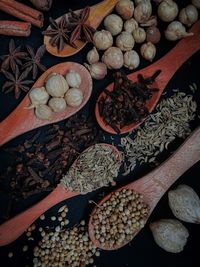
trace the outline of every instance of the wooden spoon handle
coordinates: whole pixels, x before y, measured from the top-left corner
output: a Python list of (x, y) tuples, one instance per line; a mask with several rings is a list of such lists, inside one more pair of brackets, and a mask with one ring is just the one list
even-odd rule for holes
[(42, 214), (50, 208), (56, 204), (64, 200), (72, 197), (79, 194), (74, 192), (66, 191), (63, 187), (59, 186), (57, 188), (41, 201), (25, 211), (17, 215), (11, 219), (0, 225), (0, 246), (3, 246), (8, 244), (15, 240), (21, 235), (22, 235), (27, 228)]
[(152, 211), (162, 196), (173, 183), (186, 171), (197, 162), (200, 160), (200, 127), (198, 127), (186, 140), (170, 158), (163, 163), (157, 168), (142, 178), (132, 183), (131, 187), (145, 196), (145, 200), (149, 203), (151, 211)]

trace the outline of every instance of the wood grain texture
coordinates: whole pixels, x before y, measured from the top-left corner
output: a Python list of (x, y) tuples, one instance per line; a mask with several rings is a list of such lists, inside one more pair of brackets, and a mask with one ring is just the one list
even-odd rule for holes
[[(148, 204), (149, 208), (149, 217), (153, 210), (163, 195), (174, 182), (200, 159), (200, 127), (198, 127), (186, 140), (177, 150), (173, 155), (153, 171), (141, 178), (131, 183), (116, 190), (117, 191), (121, 191), (123, 188), (135, 190), (137, 192), (143, 195), (143, 200)], [(96, 246), (102, 249), (109, 250), (114, 250), (119, 248), (122, 246), (116, 246), (112, 248), (108, 247), (104, 247), (95, 239), (93, 226), (92, 223), (92, 217), (95, 213), (96, 209), (94, 209), (90, 218), (89, 225), (89, 234), (91, 239)], [(111, 197), (111, 192), (101, 200), (97, 205), (101, 205)], [(136, 235), (139, 231), (134, 234)]]
[[(142, 74), (145, 77), (150, 77), (155, 71), (159, 69), (163, 72), (157, 77), (156, 81), (153, 86), (159, 88), (159, 91), (154, 94), (150, 100), (148, 100), (146, 105), (150, 113), (153, 111), (161, 96), (168, 83), (173, 76), (183, 63), (187, 61), (192, 55), (200, 49), (200, 21), (197, 21), (191, 29), (194, 35), (184, 39), (180, 40), (176, 46), (166, 54), (166, 55), (156, 62), (143, 69), (128, 75), (129, 80), (137, 81), (138, 74)], [(117, 134), (110, 126), (105, 123), (99, 113), (98, 106), (98, 102), (102, 96), (105, 96), (105, 93), (102, 92), (99, 97), (96, 104), (95, 109), (95, 113), (97, 121), (102, 129), (112, 134)], [(133, 123), (120, 129), (120, 134), (127, 133), (137, 128), (139, 125), (145, 121), (145, 118), (138, 123)], [(106, 88), (110, 91), (114, 90), (113, 89), (113, 83)]]
[(77, 112), (86, 104), (89, 99), (91, 95), (92, 89), (92, 79), (87, 69), (82, 65), (77, 63), (71, 62), (64, 62), (66, 63), (61, 63), (54, 66), (45, 71), (35, 83), (32, 88), (44, 86), (45, 81), (49, 74), (54, 73), (58, 73), (64, 75), (70, 70), (73, 70), (79, 73), (81, 77), (81, 83), (80, 88), (83, 93), (83, 101), (80, 106), (76, 107), (69, 107), (68, 105), (65, 111), (57, 113), (54, 112), (49, 120), (41, 120), (36, 117), (33, 109), (26, 109), (30, 105), (30, 101), (28, 93), (22, 101), (17, 107), (5, 120), (0, 123), (0, 146), (17, 136), (24, 133), (42, 126), (57, 122), (65, 119), (73, 115)]
[[(91, 6), (90, 14), (87, 22), (92, 28), (96, 29), (107, 15), (112, 12), (116, 4), (119, 0), (105, 0), (100, 3), (93, 6)], [(80, 40), (75, 41), (75, 46), (76, 44), (77, 48), (73, 48), (72, 46), (66, 44), (63, 50), (62, 51), (58, 51), (57, 47), (53, 47), (49, 42), (50, 41), (50, 37), (48, 36), (44, 36), (44, 43), (46, 46), (47, 51), (53, 55), (59, 57), (66, 57), (71, 56), (79, 52), (87, 43)], [(60, 17), (55, 20), (58, 21), (62, 18)], [(68, 14), (65, 14), (66, 18), (68, 18)], [(78, 12), (81, 10), (78, 10), (74, 12)]]

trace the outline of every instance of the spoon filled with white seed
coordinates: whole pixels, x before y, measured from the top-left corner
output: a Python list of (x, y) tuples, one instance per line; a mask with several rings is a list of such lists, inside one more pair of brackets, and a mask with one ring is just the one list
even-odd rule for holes
[(198, 161), (200, 160), (200, 126), (191, 135), (178, 149), (173, 155), (158, 167), (148, 174), (141, 178), (118, 189), (104, 197), (97, 205), (92, 212), (89, 223), (89, 235), (94, 244), (98, 247), (105, 250), (116, 250), (130, 242), (133, 238), (144, 226), (148, 218), (161, 198), (168, 189), (181, 175)]

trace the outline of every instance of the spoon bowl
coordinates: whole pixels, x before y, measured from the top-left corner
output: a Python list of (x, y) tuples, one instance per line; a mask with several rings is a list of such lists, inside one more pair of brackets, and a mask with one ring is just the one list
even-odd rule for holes
[(63, 112), (53, 113), (49, 120), (44, 120), (38, 119), (34, 113), (34, 109), (27, 109), (28, 106), (30, 106), (30, 101), (28, 93), (17, 107), (5, 120), (0, 123), (0, 146), (17, 136), (24, 133), (42, 126), (54, 123), (68, 118), (73, 115), (77, 112), (86, 104), (89, 99), (91, 95), (92, 89), (92, 81), (91, 76), (86, 68), (82, 65), (77, 63), (71, 62), (64, 62), (66, 63), (61, 63), (53, 66), (43, 73), (33, 86), (31, 90), (34, 90), (34, 88), (44, 86), (45, 81), (49, 74), (54, 73), (58, 73), (64, 75), (69, 71), (73, 70), (81, 75), (81, 83), (80, 88), (83, 93), (83, 100), (80, 106), (76, 107), (71, 107), (67, 106), (67, 107)]
[[(42, 214), (50, 208), (55, 205), (64, 200), (71, 198), (80, 194), (82, 194), (78, 192), (74, 192), (70, 191), (66, 188), (62, 182), (50, 193), (50, 194), (38, 203), (17, 215), (0, 225), (0, 246), (6, 245), (12, 242), (25, 232), (26, 229)], [(110, 147), (115, 156), (117, 160), (121, 161), (121, 155), (117, 148), (112, 145), (104, 143), (99, 143), (98, 145)], [(92, 147), (90, 146), (81, 153), (77, 159), (73, 162), (72, 167), (75, 167), (77, 161), (80, 156)]]
[[(138, 73), (145, 77), (149, 77), (153, 75), (157, 70), (161, 70), (161, 72), (157, 78), (153, 86), (159, 89), (159, 91), (153, 94), (152, 98), (146, 102), (146, 106), (151, 114), (152, 110), (153, 111), (161, 96), (168, 83), (175, 73), (180, 67), (183, 63), (187, 61), (192, 55), (200, 49), (200, 20), (195, 23), (191, 29), (193, 36), (188, 37), (178, 42), (178, 44), (163, 57), (156, 62), (143, 69), (128, 75), (129, 80), (137, 81)], [(101, 128), (107, 132), (111, 134), (117, 134), (112, 127), (105, 123), (103, 119), (100, 115), (98, 107), (98, 103), (103, 95), (104, 96), (106, 95), (103, 91), (99, 96), (95, 108), (95, 113), (97, 121)], [(133, 123), (124, 127), (120, 128), (120, 134), (128, 133), (128, 132), (132, 131), (137, 128), (140, 124), (144, 122), (146, 118), (144, 118), (138, 123)], [(113, 83), (106, 88), (111, 92), (113, 89)]]
[[(173, 155), (158, 167), (148, 174), (143, 177), (120, 188), (114, 191), (120, 191), (125, 188), (126, 189), (130, 189), (143, 195), (143, 201), (148, 205), (149, 209), (148, 217), (147, 216), (146, 221), (161, 198), (168, 189), (180, 176), (197, 162), (200, 160), (200, 141), (199, 143), (200, 135), (200, 127), (198, 127), (186, 140), (177, 150)], [(121, 245), (115, 245), (114, 247), (104, 246), (95, 238), (95, 233), (93, 225), (93, 217), (96, 212), (96, 208), (94, 208), (90, 217), (88, 228), (90, 238), (95, 245), (100, 248), (106, 250), (114, 250), (118, 249), (126, 244), (132, 240), (130, 240), (125, 243)], [(98, 203), (98, 207), (102, 205), (108, 200), (109, 200), (113, 192), (112, 192), (107, 195)], [(142, 229), (138, 229), (132, 237), (133, 237)]]
[[(99, 26), (102, 21), (114, 8), (116, 4), (119, 0), (105, 0), (100, 3), (90, 7), (90, 12), (88, 20), (87, 19), (87, 24), (94, 28), (95, 30)], [(80, 40), (76, 40), (75, 42), (76, 48), (73, 47), (67, 44), (65, 45), (63, 50), (62, 51), (58, 51), (57, 47), (53, 47), (50, 43), (50, 37), (48, 36), (44, 36), (44, 43), (46, 46), (47, 51), (53, 55), (59, 57), (64, 57), (71, 56), (75, 54), (81, 50), (87, 43)], [(62, 18), (60, 17), (56, 19), (57, 23)], [(77, 13), (81, 11), (81, 9), (73, 12)], [(65, 15), (67, 20), (68, 18), (68, 13)], [(48, 28), (49, 29), (50, 25)]]

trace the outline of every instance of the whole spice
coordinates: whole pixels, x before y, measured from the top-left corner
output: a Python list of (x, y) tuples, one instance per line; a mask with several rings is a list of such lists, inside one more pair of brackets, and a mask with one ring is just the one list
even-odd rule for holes
[(157, 12), (160, 19), (165, 22), (170, 22), (174, 20), (178, 14), (178, 5), (172, 0), (164, 0), (159, 4)]
[(49, 95), (53, 97), (64, 97), (64, 95), (67, 91), (69, 88), (69, 86), (67, 82), (64, 77), (60, 74), (55, 73), (51, 73), (47, 78), (46, 82), (45, 83), (46, 89)]
[(124, 175), (126, 175), (132, 171), (138, 163), (140, 165), (144, 163), (156, 163), (157, 156), (167, 149), (174, 140), (176, 138), (185, 139), (191, 132), (190, 127), (190, 123), (195, 117), (195, 113), (197, 109), (197, 103), (192, 99), (192, 95), (181, 92), (177, 92), (170, 97), (161, 100), (161, 101), (157, 106), (155, 113), (148, 116), (148, 117), (144, 123), (142, 129), (140, 126), (136, 133), (130, 134), (126, 137), (122, 137), (120, 143), (124, 152), (125, 162), (123, 167), (124, 171)]
[(143, 0), (139, 2), (139, 3), (135, 8), (134, 12), (134, 16), (135, 20), (139, 23), (144, 23), (149, 20), (149, 19), (151, 16), (152, 12), (152, 8), (151, 1), (149, 0)]
[(146, 42), (148, 43), (144, 43), (141, 47), (140, 50), (141, 54), (146, 60), (151, 61), (153, 60), (156, 54), (156, 49), (155, 45), (150, 42)]
[(88, 70), (89, 70), (91, 75), (93, 79), (100, 80), (104, 78), (107, 74), (107, 67), (105, 63), (101, 62), (98, 62), (94, 63), (90, 65), (86, 64), (86, 63), (84, 64)]
[(112, 46), (113, 42), (113, 38), (110, 32), (105, 30), (100, 30), (102, 31), (96, 31), (93, 36), (93, 42), (95, 47), (100, 50), (105, 50)]
[(31, 30), (31, 24), (27, 22), (12, 21), (8, 20), (1, 20), (0, 23), (0, 35), (15, 36), (26, 36), (24, 37), (30, 36)]
[(200, 9), (200, 0), (191, 0), (192, 4), (198, 9)]
[(12, 74), (7, 71), (3, 70), (2, 71), (5, 76), (5, 77), (9, 80), (5, 82), (2, 88), (2, 91), (8, 93), (12, 91), (14, 91), (15, 95), (15, 98), (18, 99), (21, 93), (21, 91), (28, 92), (29, 89), (28, 84), (30, 84), (33, 82), (31, 80), (27, 80), (25, 79), (28, 75), (30, 71), (30, 68), (28, 68), (20, 74), (19, 69), (17, 65), (15, 68), (15, 74)]
[(38, 88), (34, 88), (30, 91), (29, 96), (29, 97), (31, 101), (31, 106), (28, 108), (32, 108), (37, 106), (38, 105), (43, 104), (47, 104), (47, 103), (49, 99), (49, 95), (44, 87), (40, 87)]
[(104, 26), (107, 31), (108, 31), (114, 36), (118, 35), (122, 30), (123, 26), (123, 21), (121, 17), (115, 14), (111, 14), (107, 16), (104, 20)]
[(81, 90), (77, 88), (71, 88), (66, 92), (65, 96), (65, 100), (67, 104), (68, 105), (72, 107), (75, 107), (80, 106), (81, 102), (82, 104), (83, 98), (83, 94)]
[(49, 100), (48, 105), (54, 112), (61, 112), (65, 110), (67, 106), (66, 103), (67, 102), (63, 99), (65, 98), (53, 97)]
[(198, 12), (197, 8), (193, 5), (189, 5), (187, 6), (181, 10), (179, 14), (179, 18), (180, 22), (188, 26), (189, 27), (198, 20)]
[(122, 189), (121, 191), (117, 191), (111, 194), (111, 197), (105, 202), (101, 205), (96, 207), (96, 210), (92, 217), (92, 224), (94, 228), (94, 234), (96, 239), (103, 247), (107, 247), (111, 249), (116, 246), (122, 246), (131, 241), (135, 233), (139, 230), (144, 227), (148, 214), (148, 208), (147, 204), (143, 200), (143, 196), (140, 194), (130, 189)]
[(153, 93), (157, 91), (157, 89), (149, 88), (161, 71), (156, 71), (154, 75), (146, 80), (142, 77), (142, 79), (138, 82), (134, 82), (128, 79), (124, 73), (120, 72), (116, 72), (114, 75), (114, 84), (113, 89), (111, 92), (106, 89), (104, 91), (104, 95), (99, 99), (98, 105), (99, 113), (105, 123), (112, 127), (116, 133), (120, 133), (120, 129), (127, 125), (138, 122), (148, 115), (148, 110), (146, 106), (146, 101), (152, 97)]
[(50, 119), (51, 115), (52, 115), (52, 111), (51, 110), (49, 106), (48, 108), (48, 106), (44, 104), (39, 104), (41, 105), (37, 105), (35, 110), (35, 114), (37, 118), (44, 120), (46, 120)]
[(129, 51), (125, 52), (124, 57), (124, 66), (131, 70), (135, 69), (139, 66), (140, 62), (140, 59), (138, 53), (134, 50)]
[(132, 34), (134, 39), (136, 43), (143, 43), (145, 41), (146, 37), (146, 33), (144, 29), (140, 27), (137, 27), (137, 28), (133, 30)]
[(130, 33), (132, 33), (134, 29), (135, 30), (137, 27), (138, 29), (138, 22), (133, 18), (130, 19), (125, 21), (124, 26), (124, 30)]
[(185, 226), (180, 222), (178, 220), (172, 219), (162, 219), (158, 221), (150, 224), (150, 228), (152, 232), (154, 239), (157, 244), (158, 245), (165, 250), (172, 253), (178, 253), (182, 251), (187, 242), (187, 238), (189, 237), (189, 233)]
[(80, 74), (72, 70), (70, 70), (66, 75), (66, 79), (67, 83), (70, 87), (74, 87), (79, 88), (79, 87), (81, 83), (81, 78)]
[(102, 61), (106, 64), (109, 69), (118, 69), (122, 67), (124, 63), (123, 60), (123, 54), (121, 50), (117, 47), (109, 47), (104, 53), (102, 57)]
[(116, 4), (115, 8), (117, 13), (124, 19), (131, 19), (133, 17), (134, 9), (134, 3), (132, 1), (128, 0), (121, 0)]
[(194, 34), (191, 32), (186, 32), (186, 30), (184, 26), (183, 26), (181, 22), (177, 21), (174, 21), (170, 23), (167, 28), (165, 32), (165, 36), (167, 40), (172, 41), (176, 41), (182, 38), (191, 36)]
[(32, 72), (32, 78), (35, 80), (38, 74), (38, 69), (42, 70), (40, 71), (45, 71), (46, 69), (47, 68), (43, 65), (42, 65), (40, 61), (44, 54), (46, 50), (45, 45), (40, 46), (37, 50), (36, 53), (34, 53), (34, 49), (30, 46), (27, 45), (26, 47), (29, 54), (29, 56), (24, 59), (27, 61), (25, 64), (24, 63), (22, 69), (30, 68), (30, 69)]
[(0, 58), (0, 59), (4, 61), (1, 64), (1, 71), (4, 70), (6, 70), (6, 72), (9, 68), (9, 66), (14, 73), (17, 65), (21, 66), (22, 65), (22, 61), (27, 55), (27, 53), (22, 51), (20, 46), (16, 47), (13, 39), (11, 39), (9, 43), (9, 54), (5, 55), (2, 55)]
[(119, 159), (116, 159), (116, 156), (112, 150), (109, 146), (104, 146), (100, 144), (96, 144), (81, 154), (76, 161), (76, 165), (71, 167), (67, 174), (63, 177), (61, 182), (71, 191), (77, 191), (82, 193), (82, 194), (93, 191), (101, 187), (108, 185), (113, 179), (117, 177), (121, 162)]
[(200, 224), (200, 199), (197, 194), (191, 187), (187, 185), (181, 184), (176, 189), (168, 191), (168, 199), (169, 205), (175, 217), (181, 220), (187, 222)]
[(155, 44), (159, 42), (161, 37), (161, 34), (159, 30), (156, 26), (153, 26), (149, 27), (146, 31), (146, 41)]
[(117, 36), (116, 41), (116, 46), (122, 50), (123, 51), (129, 51), (133, 49), (135, 42), (132, 35), (129, 33), (125, 31), (122, 32)]
[(29, 0), (36, 8), (40, 10), (47, 11), (51, 8), (52, 4), (53, 1), (51, 0)]
[(88, 52), (86, 57), (89, 64), (97, 63), (99, 60), (99, 55), (97, 50), (95, 46), (94, 45), (93, 49)]

